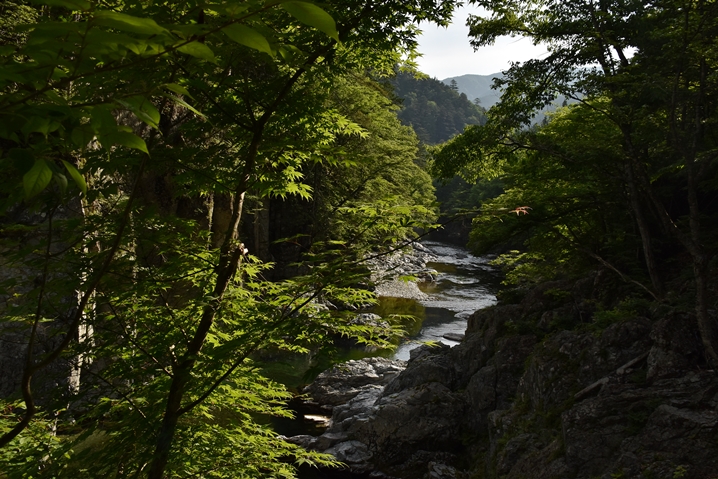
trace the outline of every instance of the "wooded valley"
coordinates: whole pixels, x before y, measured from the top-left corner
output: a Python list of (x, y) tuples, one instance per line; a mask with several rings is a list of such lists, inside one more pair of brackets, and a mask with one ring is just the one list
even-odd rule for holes
[[(718, 369), (717, 195), (718, 191), (718, 3), (701, 0), (540, 1), (473, 0), (488, 16), (469, 18), (471, 44), (490, 45), (499, 35), (522, 35), (549, 46), (547, 57), (512, 66), (497, 82), (502, 100), (487, 111), (448, 87), (415, 71), (418, 25), (448, 25), (457, 0), (326, 1), (260, 0), (186, 1), (7, 0), (0, 7), (0, 164), (6, 177), (0, 186), (0, 477), (295, 477), (297, 465), (333, 466), (335, 458), (289, 443), (256, 420), (261, 415), (289, 416), (287, 387), (265, 377), (255, 360), (260, 352), (317, 353), (340, 337), (387, 349), (403, 331), (352, 323), (353, 312), (376, 303), (365, 260), (397, 249), (459, 217), (471, 220), (470, 246), (476, 253), (494, 253), (505, 274), (505, 301), (524, 297), (533, 286), (551, 280), (575, 280), (597, 270), (608, 272), (617, 286), (610, 297), (591, 305), (597, 319), (657, 310), (683, 313), (696, 320), (703, 369)], [(559, 96), (572, 100), (537, 126), (531, 119)]]

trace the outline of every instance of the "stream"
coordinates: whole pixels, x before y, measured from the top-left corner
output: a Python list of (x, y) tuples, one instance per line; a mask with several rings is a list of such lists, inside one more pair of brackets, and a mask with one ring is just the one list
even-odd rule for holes
[[(367, 350), (360, 347), (350, 347), (338, 348), (338, 354), (331, 359), (332, 363), (373, 356), (380, 356), (396, 359), (409, 360), (411, 350), (428, 341), (442, 342), (454, 347), (459, 342), (443, 337), (448, 333), (463, 335), (466, 329), (468, 317), (475, 311), (495, 304), (501, 278), (496, 269), (490, 265), (492, 257), (471, 255), (466, 248), (441, 242), (426, 241), (422, 243), (436, 256), (436, 261), (427, 263), (427, 267), (438, 272), (435, 281), (418, 283), (419, 289), (428, 295), (428, 299), (421, 300), (402, 298), (380, 297), (374, 312), (383, 317), (393, 314), (407, 315), (415, 317), (402, 325), (407, 333), (395, 350)], [(284, 361), (273, 364), (274, 369), (264, 371), (273, 379), (282, 382), (293, 390), (306, 383), (312, 360), (303, 356), (292, 361)], [(280, 418), (267, 418), (275, 431), (288, 436), (303, 434), (320, 435), (324, 429), (306, 420), (300, 410), (294, 419)], [(359, 476), (334, 472), (324, 472), (302, 467), (299, 477), (303, 479), (348, 477), (355, 478)], [(322, 364), (317, 373), (331, 366), (331, 364)]]
[(420, 290), (429, 295), (429, 299), (420, 301), (394, 298), (381, 298), (375, 312), (380, 315), (390, 313), (415, 315), (419, 320), (405, 326), (409, 334), (399, 345), (392, 357), (396, 359), (408, 360), (410, 351), (426, 341), (440, 341), (452, 346), (459, 343), (444, 337), (446, 333), (463, 335), (466, 329), (468, 317), (475, 311), (495, 304), (500, 279), (496, 269), (489, 264), (492, 258), (484, 256), (478, 257), (471, 255), (466, 248), (439, 242), (423, 242), (424, 246), (437, 256), (437, 260), (426, 265), (438, 272), (437, 281), (418, 283)]

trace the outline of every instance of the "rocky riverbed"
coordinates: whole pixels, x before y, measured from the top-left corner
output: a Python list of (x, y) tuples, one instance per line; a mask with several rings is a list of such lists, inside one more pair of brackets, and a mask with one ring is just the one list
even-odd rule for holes
[(381, 297), (407, 298), (418, 300), (425, 300), (430, 297), (421, 291), (417, 285), (417, 281), (431, 281), (436, 279), (437, 272), (426, 265), (430, 262), (438, 260), (437, 256), (420, 243), (414, 243), (410, 247), (385, 255), (376, 255), (367, 260), (367, 265), (372, 272), (371, 278), (376, 286), (375, 293)]
[(594, 324), (595, 300), (606, 292), (605, 277), (599, 273), (582, 281), (548, 283), (529, 292), (520, 303), (497, 306), (478, 311), (469, 318), (465, 341), (454, 347), (443, 345), (414, 349), (408, 362), (371, 359), (333, 367), (305, 391), (332, 416), (328, 430), (319, 436), (298, 436), (290, 439), (306, 447), (332, 453), (355, 472), (408, 479), (446, 479), (468, 477), (523, 479), (659, 478), (715, 479), (718, 465), (718, 375), (703, 364), (693, 317), (659, 310), (647, 316), (625, 315), (607, 324)]

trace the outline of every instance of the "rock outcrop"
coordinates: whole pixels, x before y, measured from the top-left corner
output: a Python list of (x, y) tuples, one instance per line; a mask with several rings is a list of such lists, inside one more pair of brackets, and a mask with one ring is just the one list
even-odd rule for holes
[(376, 287), (375, 292), (378, 296), (387, 296), (397, 298), (408, 298), (420, 300), (428, 299), (428, 295), (420, 291), (415, 281), (405, 281), (403, 277), (413, 277), (421, 281), (432, 281), (436, 279), (437, 272), (427, 267), (427, 262), (436, 260), (436, 256), (427, 248), (419, 243), (413, 243), (410, 249), (400, 250), (388, 255), (377, 256), (368, 260), (367, 265), (372, 272), (371, 278)]
[[(521, 303), (484, 309), (471, 316), (464, 342), (456, 346), (422, 347), (414, 351), (404, 370), (386, 382), (366, 384), (367, 374), (361, 373), (356, 395), (334, 403), (331, 425), (323, 436), (304, 440), (306, 446), (332, 453), (356, 472), (377, 471), (398, 478), (470, 477), (520, 479), (661, 478), (715, 479), (718, 462), (718, 373), (704, 368), (694, 320), (690, 316), (668, 313), (616, 315), (598, 324), (590, 299), (601, 278), (574, 283), (554, 283), (529, 293)], [(334, 387), (331, 373), (320, 380), (309, 393), (322, 402), (322, 391)]]
[(406, 362), (399, 360), (391, 360), (379, 357), (373, 357), (360, 360), (352, 360), (339, 364), (320, 374), (303, 392), (310, 396), (309, 405), (314, 405), (331, 413), (335, 407), (345, 404), (362, 392), (380, 390), (406, 367)]

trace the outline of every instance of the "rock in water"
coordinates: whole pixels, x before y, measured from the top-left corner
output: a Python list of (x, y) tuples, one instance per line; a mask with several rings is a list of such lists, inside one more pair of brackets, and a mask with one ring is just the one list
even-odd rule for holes
[(459, 342), (463, 341), (465, 336), (464, 334), (454, 333), (449, 332), (449, 333), (442, 334), (444, 338), (452, 341)]
[(406, 361), (388, 359), (379, 357), (373, 357), (360, 360), (351, 360), (337, 365), (318, 375), (314, 382), (305, 388), (303, 392), (311, 397), (309, 404), (318, 406), (322, 409), (330, 411), (336, 406), (345, 404), (363, 391), (382, 388), (406, 367)]

